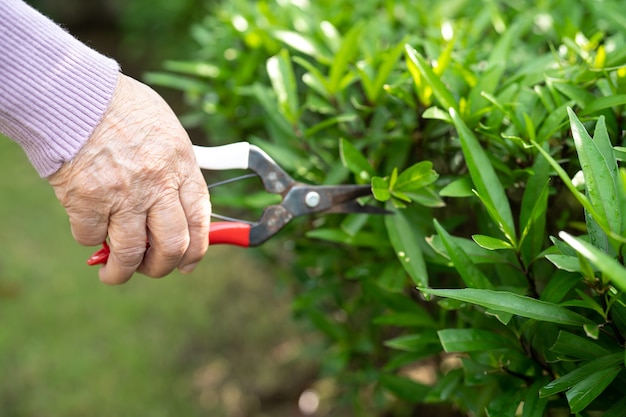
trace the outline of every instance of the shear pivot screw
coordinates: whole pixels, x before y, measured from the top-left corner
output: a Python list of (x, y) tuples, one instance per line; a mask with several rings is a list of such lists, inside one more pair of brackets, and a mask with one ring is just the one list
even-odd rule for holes
[(308, 207), (312, 208), (318, 206), (320, 202), (320, 197), (319, 193), (314, 191), (311, 191), (306, 194), (305, 199), (305, 203)]

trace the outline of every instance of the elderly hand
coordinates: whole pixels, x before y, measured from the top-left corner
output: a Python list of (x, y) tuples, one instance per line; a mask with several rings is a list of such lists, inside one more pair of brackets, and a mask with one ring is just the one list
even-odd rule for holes
[(195, 158), (189, 138), (172, 111), (162, 98), (146, 85), (120, 74), (112, 100), (101, 122), (76, 157), (48, 179), (69, 216), (73, 236), (78, 243), (89, 246), (99, 245), (108, 237), (111, 250), (108, 263), (99, 270), (100, 280), (108, 284), (120, 284), (126, 282), (136, 271), (152, 277), (162, 277), (177, 268), (183, 272), (190, 272), (204, 255), (207, 249), (211, 206), (206, 185)]

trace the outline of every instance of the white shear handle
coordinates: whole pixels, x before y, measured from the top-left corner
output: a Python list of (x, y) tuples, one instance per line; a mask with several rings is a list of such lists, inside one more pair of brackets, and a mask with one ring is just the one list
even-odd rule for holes
[(194, 145), (193, 148), (198, 164), (201, 169), (214, 170), (248, 169), (250, 148), (251, 145), (247, 142), (237, 142), (235, 143), (213, 147), (203, 147)]

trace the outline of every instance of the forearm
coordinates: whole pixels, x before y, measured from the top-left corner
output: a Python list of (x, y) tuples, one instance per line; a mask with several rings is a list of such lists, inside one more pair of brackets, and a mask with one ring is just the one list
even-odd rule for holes
[(40, 176), (47, 177), (57, 171), (63, 163), (71, 160), (85, 143), (101, 119), (110, 102), (117, 80), (119, 68), (116, 62), (87, 47), (48, 19), (20, 0), (0, 0), (0, 131), (20, 144)]

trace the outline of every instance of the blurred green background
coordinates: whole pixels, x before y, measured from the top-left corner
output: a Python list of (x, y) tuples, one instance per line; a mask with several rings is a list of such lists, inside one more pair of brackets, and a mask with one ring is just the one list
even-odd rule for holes
[[(107, 287), (98, 281), (96, 271), (84, 263), (94, 249), (81, 247), (73, 241), (65, 214), (47, 183), (38, 177), (19, 147), (9, 140), (0, 138), (0, 248), (0, 416), (12, 417), (129, 415), (136, 416), (298, 416), (298, 399), (315, 375), (316, 341), (290, 317), (290, 292), (273, 273), (271, 265), (252, 250), (214, 246), (194, 273), (186, 277), (176, 273), (157, 281), (139, 275), (122, 287)], [(119, 60), (127, 74), (140, 78), (143, 72), (158, 67), (162, 60), (183, 54), (188, 41), (186, 31), (197, 10), (206, 6), (195, 0), (70, 1), (41, 0), (29, 2), (65, 26), (81, 40)], [(176, 109), (178, 98), (170, 92), (160, 91)]]

